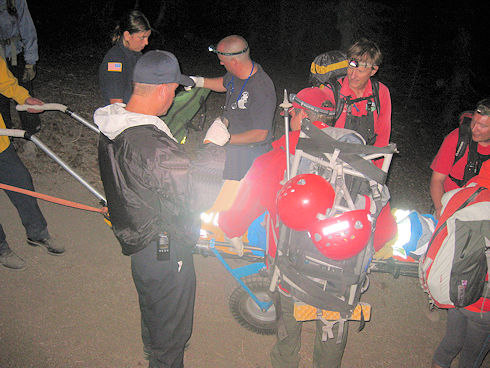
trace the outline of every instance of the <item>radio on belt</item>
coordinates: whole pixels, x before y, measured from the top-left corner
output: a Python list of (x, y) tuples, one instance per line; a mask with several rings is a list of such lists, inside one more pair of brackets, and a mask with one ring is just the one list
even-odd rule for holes
[(157, 260), (160, 261), (166, 261), (170, 259), (170, 240), (169, 235), (165, 232), (158, 234), (157, 245)]

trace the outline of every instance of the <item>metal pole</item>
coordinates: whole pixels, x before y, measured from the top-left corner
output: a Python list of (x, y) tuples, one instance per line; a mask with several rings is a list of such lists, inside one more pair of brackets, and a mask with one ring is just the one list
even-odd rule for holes
[(285, 136), (286, 144), (286, 179), (289, 180), (290, 178), (290, 166), (289, 153), (290, 155), (289, 146), (289, 109), (293, 105), (289, 102), (286, 89), (284, 91), (284, 98), (283, 102), (279, 105), (284, 111)]
[(64, 113), (78, 121), (86, 126), (92, 130), (96, 133), (99, 134), (100, 132), (96, 125), (92, 123), (91, 123), (76, 113), (68, 109), (65, 110)]
[(70, 110), (64, 105), (56, 103), (46, 103), (43, 105), (26, 105), (28, 104), (21, 105), (17, 105), (16, 108), (17, 111), (26, 111), (30, 109), (41, 111), (59, 111), (64, 113), (78, 121), (86, 126), (98, 134), (100, 132), (96, 125), (88, 121), (76, 113)]
[(105, 197), (101, 194), (86, 181), (79, 175), (67, 164), (52, 151), (34, 135), (29, 138), (33, 142), (50, 157), (56, 162), (85, 187), (106, 205), (107, 201)]
[(34, 143), (43, 151), (63, 168), (78, 181), (84, 186), (93, 194), (102, 201), (104, 205), (107, 205), (107, 199), (95, 189), (79, 175), (67, 164), (52, 151), (34, 135), (28, 136), (25, 131), (17, 129), (0, 129), (0, 136), (6, 136), (22, 138), (29, 139)]

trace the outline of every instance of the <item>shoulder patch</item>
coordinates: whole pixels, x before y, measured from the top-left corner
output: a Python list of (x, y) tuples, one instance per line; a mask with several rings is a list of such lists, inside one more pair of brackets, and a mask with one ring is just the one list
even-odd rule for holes
[(107, 70), (113, 72), (122, 72), (122, 63), (120, 62), (108, 62), (107, 66)]

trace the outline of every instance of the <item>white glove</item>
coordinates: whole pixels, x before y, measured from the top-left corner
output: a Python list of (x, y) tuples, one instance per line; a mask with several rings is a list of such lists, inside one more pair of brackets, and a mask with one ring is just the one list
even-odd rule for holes
[(230, 133), (225, 125), (222, 121), (219, 116), (211, 125), (208, 130), (202, 143), (208, 143), (210, 142), (220, 146), (224, 145), (229, 141), (230, 137)]
[(202, 88), (204, 87), (204, 79), (203, 77), (195, 76), (188, 76), (194, 81), (195, 85), (196, 86), (190, 87), (185, 87), (183, 88), (187, 91), (191, 91), (190, 90), (195, 87)]
[(236, 237), (229, 239), (230, 243), (235, 251), (237, 252), (239, 257), (242, 257), (244, 253), (244, 245), (241, 239), (242, 238)]

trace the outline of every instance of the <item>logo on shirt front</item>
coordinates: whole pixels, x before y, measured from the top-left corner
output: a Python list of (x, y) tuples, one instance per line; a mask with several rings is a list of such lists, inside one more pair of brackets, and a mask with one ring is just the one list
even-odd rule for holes
[(122, 72), (122, 63), (120, 62), (108, 62), (108, 68), (107, 70), (111, 72)]
[(246, 91), (244, 91), (240, 97), (240, 98), (237, 102), (238, 108), (241, 109), (246, 109), (246, 107), (245, 105), (248, 101), (249, 93)]

